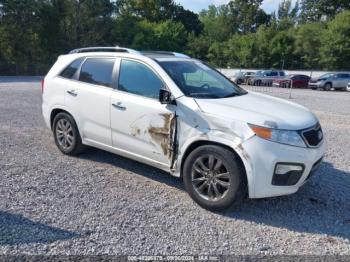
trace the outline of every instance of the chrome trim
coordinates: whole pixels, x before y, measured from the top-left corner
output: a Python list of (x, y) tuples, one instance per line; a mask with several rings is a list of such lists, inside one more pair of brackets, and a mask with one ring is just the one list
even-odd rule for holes
[(78, 53), (91, 52), (124, 52), (132, 54), (141, 54), (139, 51), (132, 49), (117, 46), (115, 47), (89, 47), (85, 48), (75, 49), (69, 52), (69, 54), (74, 54)]

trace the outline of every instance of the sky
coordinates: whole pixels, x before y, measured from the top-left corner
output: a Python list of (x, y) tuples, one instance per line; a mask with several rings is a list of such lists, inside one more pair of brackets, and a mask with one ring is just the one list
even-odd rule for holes
[[(195, 12), (198, 12), (202, 10), (202, 9), (206, 9), (209, 5), (213, 4), (216, 5), (220, 5), (225, 4), (229, 2), (229, 0), (177, 0), (174, 2), (177, 2), (184, 6), (187, 9), (189, 9)], [(277, 10), (279, 3), (283, 0), (264, 0), (262, 6), (266, 13), (270, 13)], [(297, 1), (296, 0), (292, 0), (293, 4)]]

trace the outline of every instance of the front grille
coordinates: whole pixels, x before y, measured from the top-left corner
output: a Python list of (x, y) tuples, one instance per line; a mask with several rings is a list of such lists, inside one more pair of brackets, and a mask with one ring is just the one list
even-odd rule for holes
[(318, 124), (313, 127), (309, 129), (301, 131), (301, 134), (305, 141), (309, 147), (317, 147), (323, 140), (323, 133), (320, 124)]

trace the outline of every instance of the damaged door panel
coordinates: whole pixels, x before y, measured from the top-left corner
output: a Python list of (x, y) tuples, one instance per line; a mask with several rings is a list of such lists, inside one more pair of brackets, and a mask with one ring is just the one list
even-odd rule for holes
[(125, 107), (125, 111), (118, 110), (111, 108), (111, 129), (112, 133), (113, 147), (158, 163), (169, 169), (173, 161), (174, 139), (176, 120), (175, 112), (176, 106), (172, 105), (161, 105), (158, 101), (122, 92), (114, 92), (112, 98), (112, 103), (120, 102)]
[(158, 150), (153, 152), (156, 154), (162, 154), (169, 160), (170, 168), (173, 164), (175, 159), (176, 153), (176, 144), (177, 118), (176, 113), (164, 113), (160, 114), (144, 115), (131, 124), (130, 129), (131, 135), (136, 138), (147, 141), (155, 146)]

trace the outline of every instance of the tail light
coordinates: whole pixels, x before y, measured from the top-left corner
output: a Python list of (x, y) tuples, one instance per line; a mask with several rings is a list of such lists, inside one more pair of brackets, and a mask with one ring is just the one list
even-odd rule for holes
[(44, 79), (42, 79), (41, 82), (41, 89), (43, 95), (44, 92)]

